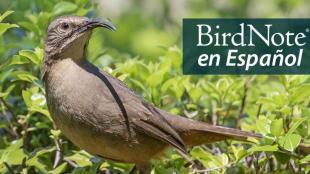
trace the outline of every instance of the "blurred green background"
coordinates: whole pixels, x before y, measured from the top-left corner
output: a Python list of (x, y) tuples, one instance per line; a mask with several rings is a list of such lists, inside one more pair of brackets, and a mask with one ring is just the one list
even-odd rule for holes
[[(310, 1), (302, 0), (194, 0), (190, 1), (182, 0), (131, 0), (127, 1), (115, 0), (111, 1), (105, 0), (65, 0), (61, 1), (51, 0), (0, 0), (0, 158), (0, 173), (128, 173), (132, 167), (132, 164), (113, 163), (95, 158), (68, 141), (54, 125), (49, 115), (44, 97), (45, 93), (40, 77), (46, 31), (49, 22), (57, 16), (72, 14), (91, 17), (109, 18), (117, 27), (117, 31), (94, 30), (88, 49), (88, 58), (98, 66), (126, 83), (140, 95), (157, 106), (173, 113), (214, 124), (227, 126), (260, 133), (265, 136), (261, 141), (253, 140), (249, 143), (230, 141), (221, 142), (189, 149), (193, 159), (199, 159), (210, 173), (309, 173), (310, 154), (297, 148), (300, 143), (310, 144), (310, 80), (308, 76), (183, 76), (181, 67), (182, 59), (182, 18), (189, 18), (306, 18), (310, 16)], [(163, 159), (152, 162), (153, 173), (192, 173), (192, 169), (183, 165), (187, 162), (172, 149)]]

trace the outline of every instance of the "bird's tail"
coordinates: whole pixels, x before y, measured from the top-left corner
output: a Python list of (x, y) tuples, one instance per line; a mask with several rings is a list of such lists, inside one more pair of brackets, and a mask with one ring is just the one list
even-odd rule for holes
[(261, 138), (263, 137), (259, 134), (258, 134), (242, 131), (238, 129), (228, 128), (227, 127), (215, 126), (210, 124), (189, 119), (184, 117), (167, 115), (165, 118), (166, 118), (169, 123), (173, 126), (180, 135), (184, 142), (186, 146), (194, 146), (198, 145), (211, 143), (227, 139), (232, 139), (236, 140), (247, 141), (247, 138), (251, 137), (256, 138)]
[[(194, 146), (211, 143), (227, 139), (231, 139), (235, 140), (246, 141), (250, 137), (260, 139), (264, 137), (260, 134), (248, 132), (237, 129), (218, 126), (216, 126), (202, 122), (197, 121), (183, 117), (179, 116), (174, 116), (170, 114), (163, 114), (167, 120), (176, 130), (180, 135), (184, 142), (185, 146)], [(302, 152), (306, 153), (310, 153), (310, 146), (304, 143), (300, 143), (299, 148)]]

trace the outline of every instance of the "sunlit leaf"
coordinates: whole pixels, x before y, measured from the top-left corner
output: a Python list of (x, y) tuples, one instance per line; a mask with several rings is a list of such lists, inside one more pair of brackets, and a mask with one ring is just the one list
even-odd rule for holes
[(259, 131), (261, 133), (265, 135), (269, 133), (270, 131), (270, 120), (264, 116), (260, 116), (256, 124), (257, 128)]
[(256, 145), (258, 146), (255, 146), (249, 149), (248, 152), (252, 153), (253, 152), (263, 152), (261, 151), (269, 152), (273, 152), (278, 150), (278, 146), (276, 145), (266, 145), (262, 146)]
[(38, 78), (29, 72), (23, 71), (14, 71), (16, 72), (12, 72), (11, 75), (17, 79), (15, 80), (19, 80), (26, 81), (32, 83), (33, 83), (38, 80)]
[(26, 58), (22, 56), (16, 55), (15, 54), (11, 60), (9, 65), (19, 65), (29, 63), (29, 60)]
[(9, 96), (10, 92), (14, 89), (16, 85), (12, 84), (3, 92), (0, 92), (0, 98), (4, 98), (5, 99)]
[(156, 72), (150, 75), (147, 79), (147, 81), (146, 81), (149, 86), (154, 87), (155, 87), (162, 83), (164, 73), (163, 75), (163, 72), (159, 71)]
[(247, 155), (247, 151), (241, 146), (233, 146), (235, 145), (231, 146), (235, 157), (237, 161), (240, 160)]
[(287, 133), (288, 134), (292, 134), (299, 126), (301, 124), (308, 119), (306, 118), (298, 118), (297, 120), (293, 122), (293, 124)]
[(49, 171), (50, 174), (59, 174), (65, 172), (65, 171), (67, 167), (67, 163), (63, 163), (57, 167), (53, 170)]
[(293, 93), (290, 97), (290, 101), (293, 105), (294, 104), (304, 101), (308, 101), (309, 103), (310, 89), (309, 91), (310, 87), (310, 84), (304, 84), (294, 89)]
[(301, 136), (297, 134), (286, 134), (285, 136), (281, 137), (280, 137), (279, 141), (279, 145), (285, 149), (289, 151), (294, 151), (298, 146), (301, 140)]
[(22, 139), (18, 139), (20, 140), (13, 141), (2, 153), (0, 160), (0, 166), (4, 164), (2, 163), (5, 162), (9, 164), (10, 165), (20, 165), (22, 163), (23, 159), (27, 157), (27, 156), (21, 147), (22, 147), (23, 143), (23, 141)]
[(84, 152), (83, 151), (79, 151), (81, 152), (78, 152), (68, 157), (66, 157), (66, 158), (71, 160), (75, 162), (78, 166), (83, 167), (90, 166), (92, 164), (90, 160), (90, 156)]
[(306, 163), (310, 162), (310, 154), (308, 154), (308, 155), (300, 160), (300, 163)]
[(34, 51), (28, 50), (21, 50), (20, 52), (19, 50), (19, 55), (22, 56), (26, 57), (27, 58), (35, 64), (37, 65), (41, 63), (42, 58), (40, 58), (36, 55)]
[(9, 29), (11, 28), (15, 28), (19, 26), (15, 24), (4, 23), (0, 23), (0, 36)]
[(78, 7), (76, 4), (66, 1), (62, 1), (62, 2), (57, 3), (54, 8), (54, 13), (57, 15), (68, 13), (75, 11)]
[(18, 24), (19, 26), (28, 30), (35, 33), (38, 37), (39, 36), (41, 32), (39, 27), (37, 25), (33, 25), (33, 23), (29, 22), (18, 22)]
[(272, 135), (276, 136), (280, 136), (283, 130), (283, 119), (281, 118), (282, 119), (278, 119), (272, 120), (270, 127), (270, 131)]
[(0, 17), (0, 22), (4, 21), (2, 20), (4, 19), (11, 14), (15, 12), (13, 11), (7, 11), (3, 13)]

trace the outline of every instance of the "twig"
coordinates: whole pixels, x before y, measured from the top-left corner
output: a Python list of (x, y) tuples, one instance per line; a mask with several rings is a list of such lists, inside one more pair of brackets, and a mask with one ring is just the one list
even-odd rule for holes
[(11, 168), (7, 162), (3, 162), (3, 163), (8, 170), (10, 174), (15, 174), (12, 168)]
[(258, 173), (260, 169), (259, 167), (258, 160), (256, 157), (256, 156), (253, 152), (252, 158), (254, 167), (256, 171), (256, 173)]
[(237, 124), (236, 127), (239, 128), (240, 128), (240, 121), (244, 113), (245, 103), (246, 105), (247, 94), (248, 88), (250, 81), (249, 79), (246, 79), (244, 83), (243, 97), (242, 98), (241, 105), (238, 118), (237, 120)]
[(54, 140), (56, 147), (56, 152), (54, 161), (53, 166), (53, 168), (56, 168), (58, 165), (62, 157), (61, 144), (60, 140), (58, 139), (54, 139)]
[(65, 161), (70, 165), (75, 168), (80, 167), (72, 161), (66, 158), (64, 158), (64, 162)]
[(13, 113), (13, 108), (2, 98), (0, 97), (1, 102), (2, 102), (7, 109), (13, 116), (14, 121), (17, 121), (17, 115), (16, 115), (14, 111)]
[[(61, 139), (60, 139), (57, 137), (55, 137), (54, 140), (56, 148), (55, 159), (54, 158), (53, 168), (56, 168), (61, 160), (62, 156), (61, 143)], [(53, 121), (52, 126), (53, 124), (53, 129), (56, 130), (57, 128), (55, 123)]]
[[(0, 98), (2, 105), (2, 113), (8, 123), (10, 135), (11, 133), (14, 137), (19, 138), (18, 132), (17, 134), (15, 127), (14, 129), (14, 126), (11, 121), (7, 114), (6, 110), (5, 112), (5, 107), (8, 111), (7, 103), (6, 105), (5, 102), (3, 98)], [(14, 117), (13, 113), (11, 113), (13, 116)]]
[(294, 173), (298, 173), (298, 169), (295, 165), (294, 160), (291, 159), (289, 162), (290, 166), (294, 172)]
[(23, 126), (22, 127), (24, 132), (23, 137), (23, 146), (26, 150), (28, 148), (30, 144), (30, 140), (28, 134), (29, 133), (28, 130), (28, 124), (27, 120), (24, 121), (19, 123)]
[(107, 170), (104, 171), (104, 174), (111, 174), (111, 171), (107, 169)]
[(262, 106), (262, 104), (259, 104), (258, 109), (256, 116), (256, 118), (258, 118), (261, 112)]
[(226, 111), (225, 115), (222, 120), (222, 124), (226, 123), (225, 122), (225, 117), (226, 119), (229, 115), (232, 107), (232, 103), (230, 103)]
[(217, 122), (218, 118), (217, 120), (216, 107), (216, 101), (215, 103), (212, 99), (211, 105), (212, 109), (212, 118), (211, 116), (212, 125), (217, 125)]

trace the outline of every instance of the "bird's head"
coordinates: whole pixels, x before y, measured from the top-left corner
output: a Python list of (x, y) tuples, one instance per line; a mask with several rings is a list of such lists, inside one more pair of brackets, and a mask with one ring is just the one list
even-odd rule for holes
[(51, 22), (48, 28), (47, 32), (47, 36), (45, 44), (45, 53), (44, 58), (46, 62), (49, 59), (62, 59), (66, 58), (79, 59), (83, 58), (85, 55), (87, 45), (90, 38), (91, 33), (92, 29), (99, 27), (107, 28), (108, 29), (114, 31), (116, 30), (115, 26), (109, 21), (100, 19), (93, 19), (85, 17), (75, 16), (64, 16), (58, 18)]

